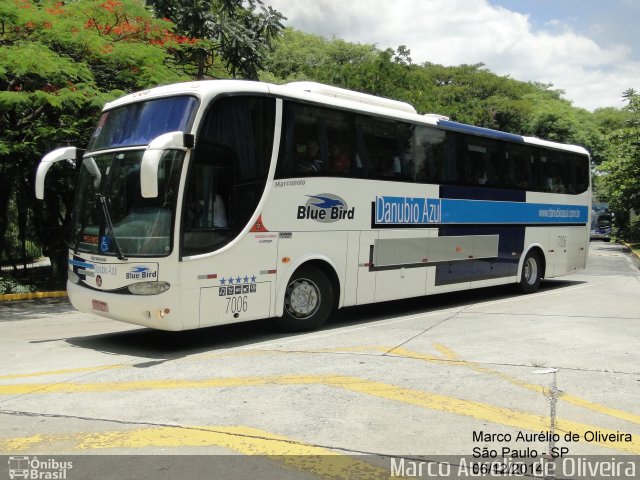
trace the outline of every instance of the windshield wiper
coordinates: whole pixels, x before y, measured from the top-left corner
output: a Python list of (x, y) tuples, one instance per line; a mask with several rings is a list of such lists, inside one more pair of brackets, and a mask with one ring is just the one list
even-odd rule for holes
[(111, 238), (113, 239), (113, 244), (117, 258), (122, 261), (127, 260), (127, 257), (123, 254), (116, 236), (114, 228), (109, 211), (106, 199), (104, 195), (100, 193), (96, 193), (97, 198), (102, 208), (103, 215), (107, 225), (107, 227), (111, 234)]
[(78, 254), (79, 250), (79, 248), (84, 231), (86, 227), (86, 222), (83, 217), (83, 219), (80, 228), (76, 230), (75, 234), (74, 235), (74, 239), (73, 250), (74, 254)]
[[(74, 254), (78, 253), (80, 244), (87, 225), (87, 212), (90, 202), (82, 201), (81, 205), (83, 207), (80, 213), (80, 228), (75, 231), (75, 235), (73, 247)], [(101, 184), (102, 174), (93, 157), (88, 157), (83, 160), (82, 165), (88, 171), (91, 176), (94, 188), (97, 190)], [(77, 221), (77, 219), (73, 222)]]

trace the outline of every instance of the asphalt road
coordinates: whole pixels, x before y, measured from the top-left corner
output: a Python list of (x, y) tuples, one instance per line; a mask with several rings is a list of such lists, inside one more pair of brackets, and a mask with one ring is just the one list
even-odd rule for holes
[(640, 273), (636, 260), (619, 245), (593, 241), (587, 270), (543, 283), (538, 293), (522, 296), (510, 288), (493, 288), (345, 309), (337, 313), (322, 331), (303, 334), (275, 334), (265, 321), (178, 333), (158, 332), (74, 312), (65, 299), (0, 304), (0, 455), (12, 456), (0, 464), (0, 479), (24, 470), (25, 461), (41, 472), (64, 472), (66, 478), (202, 478), (203, 471), (210, 478), (387, 478), (395, 473), (414, 476), (405, 468), (424, 458), (442, 462), (480, 452), (496, 452), (498, 457), (540, 459), (554, 452), (577, 456), (605, 455), (619, 458), (640, 453)]

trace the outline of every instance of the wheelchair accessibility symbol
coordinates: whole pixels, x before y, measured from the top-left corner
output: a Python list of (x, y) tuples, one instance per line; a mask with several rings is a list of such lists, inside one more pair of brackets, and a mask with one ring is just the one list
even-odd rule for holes
[(100, 251), (103, 253), (109, 252), (111, 244), (111, 240), (110, 237), (106, 236), (102, 236), (100, 240)]

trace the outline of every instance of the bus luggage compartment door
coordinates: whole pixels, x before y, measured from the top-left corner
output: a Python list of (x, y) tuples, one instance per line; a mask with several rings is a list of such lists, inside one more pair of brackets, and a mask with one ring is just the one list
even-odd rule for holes
[(271, 282), (252, 282), (250, 278), (246, 281), (242, 277), (240, 280), (236, 279), (223, 286), (200, 288), (200, 326), (215, 325), (265, 318), (269, 316), (271, 300)]
[(426, 291), (427, 270), (426, 264), (429, 235), (428, 231), (420, 233), (413, 231), (382, 231), (375, 243), (373, 259), (375, 267), (379, 269), (376, 274), (375, 300), (380, 301), (424, 295)]

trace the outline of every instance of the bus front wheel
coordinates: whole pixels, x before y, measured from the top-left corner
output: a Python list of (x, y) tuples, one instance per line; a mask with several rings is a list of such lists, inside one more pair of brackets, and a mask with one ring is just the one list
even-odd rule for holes
[(307, 265), (298, 269), (291, 278), (285, 292), (284, 305), (284, 312), (282, 317), (277, 318), (277, 325), (281, 330), (290, 331), (309, 331), (318, 329), (328, 318), (333, 310), (334, 302), (334, 289), (327, 275), (320, 269), (312, 265)]
[(542, 263), (540, 255), (535, 251), (530, 251), (525, 258), (523, 265), (519, 286), (520, 290), (524, 293), (530, 293), (534, 292), (538, 289), (542, 279)]

